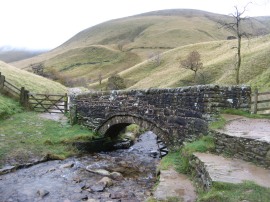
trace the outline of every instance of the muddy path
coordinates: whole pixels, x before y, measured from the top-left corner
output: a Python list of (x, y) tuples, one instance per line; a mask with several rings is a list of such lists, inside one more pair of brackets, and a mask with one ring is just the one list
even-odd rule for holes
[(268, 119), (254, 119), (242, 117), (242, 116), (224, 114), (223, 116), (228, 122), (223, 129), (217, 131), (219, 131), (228, 134), (232, 136), (243, 137), (259, 140), (270, 142), (270, 120)]

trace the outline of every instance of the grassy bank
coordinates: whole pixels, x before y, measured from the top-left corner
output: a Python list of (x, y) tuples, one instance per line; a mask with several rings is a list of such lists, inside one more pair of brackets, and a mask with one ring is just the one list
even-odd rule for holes
[(7, 165), (15, 165), (38, 160), (44, 156), (49, 155), (54, 158), (62, 159), (72, 155), (78, 154), (78, 151), (72, 147), (72, 143), (78, 140), (82, 141), (91, 139), (94, 135), (90, 130), (84, 129), (77, 125), (71, 126), (66, 122), (58, 122), (42, 118), (39, 114), (32, 112), (23, 112), (14, 115), (0, 122), (0, 167)]

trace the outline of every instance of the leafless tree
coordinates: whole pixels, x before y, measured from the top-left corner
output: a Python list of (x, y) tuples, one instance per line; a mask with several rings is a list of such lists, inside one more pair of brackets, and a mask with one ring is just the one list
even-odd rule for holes
[(233, 7), (235, 8), (235, 12), (232, 14), (231, 15), (233, 18), (233, 22), (228, 22), (230, 23), (224, 22), (219, 22), (220, 25), (221, 23), (221, 28), (225, 28), (232, 31), (236, 34), (237, 42), (237, 47), (236, 45), (237, 53), (236, 74), (236, 84), (238, 85), (240, 82), (240, 71), (242, 59), (241, 56), (241, 42), (243, 37), (247, 37), (250, 35), (242, 30), (242, 22), (250, 19), (247, 17), (243, 17), (243, 16), (247, 9), (247, 6), (252, 2), (249, 2), (243, 9), (241, 12), (237, 6)]
[(149, 55), (149, 59), (151, 59), (156, 66), (160, 66), (161, 62), (161, 56), (160, 52), (153, 52)]
[(102, 74), (100, 72), (98, 77), (99, 83), (100, 86), (102, 82)]
[(199, 52), (195, 50), (195, 51), (190, 52), (187, 57), (186, 59), (180, 61), (180, 66), (183, 68), (192, 70), (194, 73), (194, 82), (195, 84), (197, 73), (197, 71), (203, 67), (203, 63), (201, 61), (201, 57)]

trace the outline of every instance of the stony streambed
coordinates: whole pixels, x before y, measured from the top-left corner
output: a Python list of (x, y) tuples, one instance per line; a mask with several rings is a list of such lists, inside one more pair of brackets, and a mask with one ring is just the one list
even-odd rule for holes
[(55, 202), (62, 201), (66, 202), (81, 201), (135, 201), (143, 201), (151, 195), (151, 191), (156, 181), (156, 169), (159, 159), (153, 157), (153, 151), (157, 150), (155, 135), (149, 132), (141, 136), (135, 144), (131, 148), (123, 150), (119, 150), (111, 152), (103, 152), (90, 154), (79, 157), (67, 159), (63, 161), (56, 160), (43, 163), (11, 173), (0, 176), (0, 201), (12, 201), (29, 202), (42, 201)]

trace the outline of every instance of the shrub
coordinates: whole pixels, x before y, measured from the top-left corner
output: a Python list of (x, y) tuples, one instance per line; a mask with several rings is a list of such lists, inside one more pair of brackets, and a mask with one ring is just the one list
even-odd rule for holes
[(123, 78), (121, 77), (117, 74), (115, 74), (108, 78), (108, 82), (107, 87), (108, 90), (118, 90), (126, 88), (126, 86)]

